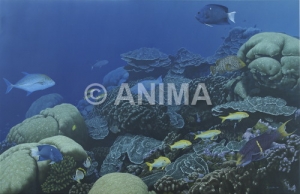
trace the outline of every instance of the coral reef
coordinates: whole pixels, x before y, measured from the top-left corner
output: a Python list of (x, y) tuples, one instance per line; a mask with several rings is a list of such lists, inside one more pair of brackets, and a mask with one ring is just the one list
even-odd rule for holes
[(56, 93), (51, 93), (53, 94), (48, 94), (41, 97), (34, 101), (31, 105), (26, 113), (25, 117), (28, 118), (38, 114), (43, 110), (47, 108), (52, 108), (57, 105), (62, 103), (63, 101), (63, 97), (60, 95)]
[(140, 73), (138, 74), (153, 72), (154, 70), (158, 70), (158, 71), (162, 69), (169, 68), (171, 64), (171, 61), (167, 55), (154, 48), (146, 48), (144, 47), (139, 49), (125, 53), (121, 54), (121, 58), (128, 63), (127, 64), (124, 68), (126, 70), (131, 74), (132, 73)]
[(76, 163), (74, 159), (72, 157), (68, 156), (64, 156), (64, 158), (61, 162), (57, 163), (54, 164), (50, 166), (49, 175), (46, 179), (46, 180), (41, 186), (43, 192), (48, 193), (60, 191), (68, 187), (74, 181), (72, 178), (76, 171)]
[[(242, 45), (238, 52), (238, 56), (247, 63), (257, 84), (262, 88), (275, 89), (275, 91), (284, 91), (291, 95), (297, 95), (298, 99), (300, 94), (299, 90), (300, 86), (300, 79), (299, 68), (300, 58), (299, 39), (289, 36), (285, 34), (272, 32), (263, 32), (255, 35), (249, 39), (246, 43)], [(274, 95), (277, 97), (281, 96), (281, 92), (274, 92)]]
[(103, 79), (103, 85), (106, 87), (115, 86), (119, 86), (126, 81), (127, 81), (128, 77), (129, 77), (129, 73), (123, 68), (125, 67), (120, 67), (118, 68), (113, 70), (106, 74)]
[(175, 179), (171, 176), (164, 176), (155, 183), (154, 186), (156, 193), (167, 193), (180, 194), (183, 190), (188, 189), (188, 184), (184, 181), (180, 179)]
[(93, 183), (87, 184), (89, 183), (78, 183), (75, 185), (73, 185), (69, 191), (69, 194), (88, 194), (91, 189), (93, 185)]
[(104, 139), (109, 133), (108, 125), (107, 120), (103, 117), (96, 116), (89, 119), (85, 120), (86, 125), (88, 128), (89, 134), (92, 138), (97, 140), (102, 139)]
[[(70, 104), (63, 104), (55, 106), (54, 108), (48, 108), (40, 112), (41, 113), (25, 120), (21, 123), (11, 128), (7, 136), (7, 141), (11, 142), (22, 143), (26, 143), (37, 142), (45, 138), (46, 138), (58, 135), (64, 135), (71, 138), (76, 141), (84, 145), (85, 141), (87, 137), (87, 129), (83, 119), (76, 107)], [(76, 126), (76, 130), (72, 130), (73, 126)]]
[(172, 67), (169, 72), (169, 73), (182, 76), (183, 74), (184, 76), (184, 72), (188, 67), (192, 67), (194, 68), (201, 65), (201, 64), (205, 62), (205, 58), (201, 57), (201, 55), (192, 53), (186, 49), (184, 48), (182, 48), (178, 50), (175, 56), (171, 56), (172, 60)]
[(241, 101), (234, 101), (223, 104), (216, 106), (212, 109), (214, 116), (221, 115), (225, 109), (232, 109), (238, 111), (244, 111), (253, 113), (258, 112), (259, 112), (272, 115), (280, 115), (289, 116), (295, 113), (295, 112), (297, 108), (295, 107), (290, 106), (286, 106), (286, 101), (282, 99), (268, 96), (266, 97), (247, 97), (245, 100)]
[(151, 193), (153, 192), (148, 192), (148, 188), (146, 184), (138, 177), (127, 173), (110, 173), (105, 175), (96, 181), (93, 186), (89, 193), (90, 194), (100, 194), (98, 193), (105, 194), (110, 194), (114, 193), (123, 194), (146, 194)]
[(261, 30), (257, 28), (249, 27), (251, 28), (235, 27), (232, 29), (231, 29), (228, 35), (224, 40), (223, 44), (219, 47), (213, 56), (207, 58), (206, 60), (211, 64), (215, 63), (218, 59), (225, 57), (229, 55), (236, 55), (240, 47), (252, 36), (256, 34), (261, 32)]
[(120, 169), (122, 165), (125, 158), (125, 152), (128, 157), (131, 163), (138, 164), (140, 164), (144, 162), (145, 154), (158, 147), (161, 145), (161, 141), (156, 140), (152, 138), (142, 136), (138, 135), (135, 136), (128, 134), (124, 136), (119, 136), (115, 141), (111, 148), (109, 153), (106, 157), (101, 167), (100, 174), (104, 175), (108, 173), (115, 172), (119, 169)]

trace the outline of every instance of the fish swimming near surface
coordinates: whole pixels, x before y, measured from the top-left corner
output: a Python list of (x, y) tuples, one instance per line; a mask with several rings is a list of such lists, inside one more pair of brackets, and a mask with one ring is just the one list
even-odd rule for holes
[(55, 162), (59, 162), (64, 159), (61, 153), (55, 146), (51, 145), (40, 145), (36, 147), (31, 149), (31, 156), (37, 159), (39, 161), (51, 160), (50, 164), (57, 163)]
[(244, 166), (252, 162), (252, 161), (256, 161), (264, 158), (264, 151), (267, 149), (271, 148), (273, 142), (277, 140), (288, 136), (292, 134), (293, 133), (288, 133), (284, 130), (286, 125), (290, 120), (284, 123), (276, 130), (271, 130), (249, 140), (240, 150), (238, 154), (238, 158), (236, 164), (238, 166)]
[(235, 71), (240, 69), (246, 66), (246, 64), (240, 59), (236, 56), (231, 55), (233, 56), (228, 56), (224, 58), (222, 58), (216, 61), (216, 65), (214, 66), (210, 66), (210, 70), (213, 75), (217, 74), (215, 73), (223, 74), (223, 73)]
[(146, 162), (146, 164), (149, 168), (149, 171), (152, 171), (153, 167), (157, 168), (161, 168), (164, 169), (165, 167), (166, 166), (172, 162), (166, 157), (161, 156), (158, 158), (153, 160), (155, 161), (152, 163)]
[(215, 137), (221, 133), (221, 131), (216, 129), (212, 129), (214, 130), (210, 130), (203, 132), (199, 133), (201, 134), (196, 134), (194, 140), (199, 139), (197, 138), (206, 139), (215, 140)]
[(210, 4), (206, 5), (199, 11), (198, 12), (196, 16), (195, 16), (198, 21), (208, 26), (212, 27), (212, 24), (220, 25), (229, 24), (229, 20), (235, 23), (235, 12), (236, 11), (228, 13), (228, 8), (222, 5), (214, 4)]
[(181, 140), (176, 142), (172, 145), (170, 145), (171, 150), (174, 149), (184, 149), (193, 144), (189, 141), (187, 140)]
[(45, 89), (51, 87), (55, 85), (55, 83), (49, 76), (42, 74), (29, 74), (25, 72), (22, 72), (25, 76), (15, 84), (11, 84), (7, 79), (3, 78), (7, 86), (6, 94), (10, 92), (12, 88), (16, 88), (21, 89), (27, 91), (27, 96), (31, 94), (32, 92)]
[(153, 82), (154, 86), (156, 86), (161, 83), (162, 83), (162, 78), (161, 76), (159, 77), (155, 80), (146, 80), (142, 81), (130, 88), (131, 93), (136, 94), (142, 94), (142, 90), (141, 92), (138, 88), (138, 84), (142, 84), (146, 90), (146, 91), (150, 92), (152, 90), (151, 85)]
[(83, 163), (84, 167), (89, 168), (91, 165), (91, 159), (92, 158), (88, 157), (87, 158)]
[(236, 112), (234, 113), (229, 113), (229, 115), (227, 116), (219, 116), (221, 117), (218, 117), (222, 119), (222, 123), (226, 120), (238, 120), (239, 122), (244, 118), (245, 118), (249, 117), (248, 113), (244, 112)]
[(78, 182), (79, 184), (81, 179), (82, 180), (84, 177), (86, 173), (86, 172), (83, 168), (80, 168), (76, 169), (75, 175), (73, 175), (72, 179)]
[(93, 66), (92, 64), (91, 70), (93, 70), (95, 68), (100, 68), (105, 65), (109, 63), (108, 62), (107, 60), (99, 60), (101, 61), (97, 61)]

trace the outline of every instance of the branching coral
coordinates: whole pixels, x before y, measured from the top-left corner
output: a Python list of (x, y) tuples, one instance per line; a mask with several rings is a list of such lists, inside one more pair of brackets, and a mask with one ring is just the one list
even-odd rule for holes
[(67, 156), (64, 156), (64, 158), (61, 162), (51, 165), (50, 168), (49, 175), (44, 183), (41, 185), (43, 192), (48, 193), (59, 191), (60, 191), (66, 188), (73, 182), (72, 177), (75, 173), (76, 169), (76, 164), (75, 160), (71, 157)]

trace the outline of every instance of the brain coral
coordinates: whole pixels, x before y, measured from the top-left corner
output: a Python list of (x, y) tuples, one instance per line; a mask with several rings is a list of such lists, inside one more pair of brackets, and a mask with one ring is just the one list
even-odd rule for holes
[[(54, 108), (48, 108), (40, 112), (40, 114), (27, 119), (13, 127), (11, 129), (7, 137), (8, 142), (25, 143), (37, 142), (45, 138), (50, 137), (57, 135), (64, 135), (69, 137), (80, 143), (84, 143), (84, 141), (87, 137), (87, 129), (83, 119), (76, 107), (70, 104), (63, 104), (55, 106)], [(71, 130), (75, 124), (76, 128), (75, 130)]]
[(285, 34), (272, 32), (266, 32), (257, 34), (250, 38), (247, 42), (242, 45), (237, 54), (237, 56), (246, 62), (257, 84), (264, 88), (270, 88), (275, 89), (281, 91), (287, 91), (292, 94), (300, 95), (299, 89), (300, 87), (300, 51), (299, 46), (300, 42), (299, 39), (290, 36)]
[(138, 177), (127, 173), (111, 173), (103, 176), (95, 182), (92, 188), (89, 193), (90, 194), (112, 194), (116, 193), (121, 194), (148, 194), (148, 188), (146, 184)]

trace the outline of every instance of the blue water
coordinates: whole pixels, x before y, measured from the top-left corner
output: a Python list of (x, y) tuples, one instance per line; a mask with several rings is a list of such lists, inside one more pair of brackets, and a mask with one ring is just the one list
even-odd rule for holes
[[(26, 92), (19, 89), (13, 89), (10, 93), (5, 94), (6, 86), (3, 80), (0, 85), (0, 120), (1, 140), (5, 138), (5, 135), (10, 128), (24, 120), (25, 114), (32, 102), (44, 95), (55, 92), (61, 94), (66, 102), (76, 105), (83, 96), (83, 92), (86, 86), (95, 82), (101, 83), (104, 75), (110, 71), (120, 66), (127, 65), (121, 58), (120, 54), (143, 47), (154, 47), (167, 54), (175, 54), (179, 48), (184, 47), (192, 52), (207, 56), (213, 55), (216, 50), (222, 43), (222, 37), (226, 37), (231, 28), (238, 26), (245, 27), (251, 27), (255, 26), (263, 31), (283, 32), (293, 36), (299, 36), (299, 4), (298, 0), (280, 1), (137, 1), (67, 1), (63, 0), (57, 1), (0, 0), (0, 77), (15, 83), (22, 78), (22, 72), (47, 74), (56, 82), (55, 86), (42, 91), (36, 91), (26, 98)], [(236, 24), (209, 27), (198, 22), (194, 16), (202, 6), (212, 2), (227, 6), (230, 11), (236, 11)], [(91, 66), (98, 60), (108, 59), (109, 64), (102, 68), (91, 71)]]

